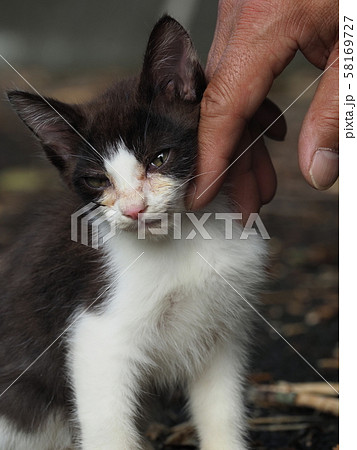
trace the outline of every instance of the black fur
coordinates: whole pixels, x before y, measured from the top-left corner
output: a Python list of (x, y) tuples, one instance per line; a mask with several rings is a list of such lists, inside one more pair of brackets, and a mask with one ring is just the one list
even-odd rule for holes
[[(150, 38), (141, 76), (135, 79), (119, 82), (98, 98), (84, 105), (69, 105), (49, 98), (44, 100), (37, 95), (16, 91), (7, 93), (11, 104), (25, 123), (36, 135), (50, 160), (57, 168), (70, 189), (40, 211), (2, 261), (0, 301), (0, 395), (0, 415), (12, 420), (20, 429), (30, 432), (36, 430), (52, 409), (60, 409), (70, 416), (71, 406), (71, 393), (66, 370), (66, 349), (64, 333), (76, 310), (87, 307), (98, 297), (98, 305), (104, 297), (107, 281), (101, 252), (71, 241), (70, 219), (72, 213), (98, 196), (83, 183), (83, 178), (92, 174), (104, 174), (103, 160), (120, 139), (146, 166), (160, 150), (171, 149), (172, 156), (162, 169), (164, 173), (182, 179), (188, 178), (194, 172), (197, 147), (197, 127), (200, 101), (205, 87), (204, 75), (195, 55), (188, 35), (177, 22), (165, 16), (156, 25)], [(160, 65), (163, 58), (170, 56), (174, 52), (173, 64), (165, 71)], [(30, 366), (43, 352), (42, 356)]]

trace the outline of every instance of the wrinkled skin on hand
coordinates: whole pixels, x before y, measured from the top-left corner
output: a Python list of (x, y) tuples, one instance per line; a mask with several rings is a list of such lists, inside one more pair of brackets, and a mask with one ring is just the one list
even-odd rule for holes
[[(195, 179), (195, 186), (191, 188), (190, 205), (192, 209), (201, 208), (215, 196), (226, 177), (232, 182), (231, 197), (243, 213), (243, 222), (251, 212), (258, 212), (261, 205), (270, 201), (276, 191), (276, 177), (268, 152), (261, 137), (248, 150), (243, 152), (252, 142), (280, 113), (277, 107), (269, 101), (264, 101), (274, 80), (292, 60), (297, 50), (301, 51), (310, 63), (323, 70), (329, 68), (320, 79), (318, 88), (303, 122), (298, 145), (300, 169), (308, 183), (318, 189), (328, 189), (338, 177), (338, 60), (338, 1), (331, 0), (220, 0), (218, 8), (218, 15), (214, 39), (210, 50), (206, 71), (209, 82), (202, 101), (199, 129), (199, 149), (198, 174), (203, 174)], [(281, 117), (265, 134), (281, 141), (286, 132), (285, 120)], [(241, 153), (245, 153), (223, 175), (216, 179)]]

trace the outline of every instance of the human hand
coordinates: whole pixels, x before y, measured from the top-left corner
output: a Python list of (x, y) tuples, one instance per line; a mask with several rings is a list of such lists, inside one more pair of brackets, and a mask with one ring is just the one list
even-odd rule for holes
[[(245, 220), (251, 212), (258, 212), (261, 205), (269, 201), (275, 193), (276, 183), (275, 173), (262, 140), (257, 140), (249, 150), (244, 152), (246, 148), (278, 115), (278, 110), (271, 102), (262, 104), (274, 80), (290, 62), (299, 48), (309, 62), (322, 69), (328, 69), (322, 76), (313, 100), (303, 122), (298, 147), (300, 168), (308, 183), (318, 189), (325, 189), (331, 186), (338, 175), (338, 2), (334, 0), (224, 0), (220, 0), (215, 35), (208, 59), (206, 71), (209, 82), (201, 104), (201, 116), (199, 126), (199, 148), (198, 173), (203, 175), (196, 178), (191, 208), (196, 210), (208, 203), (217, 193), (227, 174), (234, 185), (231, 191), (232, 200), (238, 204)], [(266, 134), (282, 140), (285, 133), (285, 123), (280, 118)], [(226, 169), (241, 153), (245, 152), (227, 172)], [(246, 126), (250, 122), (255, 128), (252, 135), (252, 128)]]

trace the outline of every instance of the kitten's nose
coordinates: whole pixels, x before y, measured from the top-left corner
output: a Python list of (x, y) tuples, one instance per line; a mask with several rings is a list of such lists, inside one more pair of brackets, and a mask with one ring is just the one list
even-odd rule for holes
[(133, 220), (137, 220), (138, 218), (138, 214), (144, 212), (146, 208), (146, 206), (140, 205), (132, 205), (130, 206), (129, 206), (122, 211), (124, 215), (133, 219)]

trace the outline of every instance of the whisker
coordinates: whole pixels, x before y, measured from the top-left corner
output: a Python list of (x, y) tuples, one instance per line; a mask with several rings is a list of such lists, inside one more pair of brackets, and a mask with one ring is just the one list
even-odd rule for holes
[(217, 171), (210, 171), (202, 173), (201, 173), (194, 176), (188, 179), (172, 191), (174, 192), (187, 183), (196, 178), (210, 173), (214, 173)]

